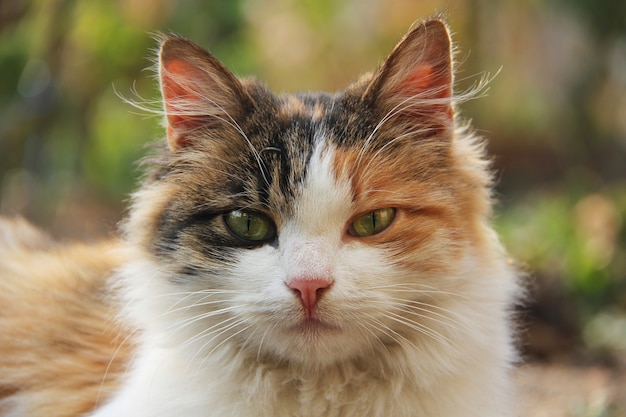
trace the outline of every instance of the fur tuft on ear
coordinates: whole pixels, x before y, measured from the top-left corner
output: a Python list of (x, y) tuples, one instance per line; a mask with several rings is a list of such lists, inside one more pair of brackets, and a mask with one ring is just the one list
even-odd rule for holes
[(384, 117), (401, 116), (403, 120), (419, 120), (421, 124), (429, 120), (436, 125), (449, 124), (453, 119), (452, 96), (453, 75), (451, 41), (448, 29), (444, 21), (438, 18), (419, 23), (400, 41), (373, 77), (363, 96), (363, 100), (370, 100)]
[(170, 150), (174, 152), (186, 148), (192, 144), (194, 135), (199, 130), (220, 128), (236, 125), (236, 119), (241, 116), (246, 106), (252, 103), (252, 99), (245, 91), (239, 80), (218, 60), (211, 54), (192, 42), (176, 36), (163, 36), (159, 56), (159, 79), (166, 118), (168, 143)]

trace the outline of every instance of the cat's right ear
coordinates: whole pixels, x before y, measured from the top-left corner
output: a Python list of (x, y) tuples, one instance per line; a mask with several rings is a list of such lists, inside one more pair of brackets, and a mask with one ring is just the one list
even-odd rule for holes
[(373, 77), (362, 98), (373, 105), (384, 119), (395, 116), (412, 126), (417, 125), (450, 126), (453, 118), (453, 67), (451, 38), (446, 24), (440, 17), (418, 23), (397, 45)]
[(199, 132), (208, 130), (235, 126), (245, 107), (252, 102), (239, 80), (218, 60), (208, 52), (191, 41), (175, 36), (162, 36), (161, 41), (158, 70), (161, 90), (166, 119), (168, 145), (172, 152), (180, 151), (192, 145)]

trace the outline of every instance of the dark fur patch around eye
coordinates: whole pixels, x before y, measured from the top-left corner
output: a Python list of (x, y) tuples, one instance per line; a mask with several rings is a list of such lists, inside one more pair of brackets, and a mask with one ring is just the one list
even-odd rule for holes
[(204, 276), (220, 273), (236, 260), (236, 251), (242, 249), (241, 243), (225, 230), (222, 224), (222, 213), (202, 212), (191, 215), (185, 218), (182, 213), (170, 208), (164, 214), (158, 236), (152, 250), (156, 256), (167, 259), (166, 263), (173, 271), (168, 278), (174, 283), (184, 283), (196, 280)]
[(197, 241), (197, 246), (191, 248), (200, 252), (205, 252), (207, 247), (211, 247), (211, 254), (222, 248), (240, 248), (253, 247), (250, 243), (237, 238), (230, 233), (225, 226), (223, 220), (224, 211), (217, 212), (204, 212), (196, 213), (184, 219), (165, 219), (164, 224), (161, 228), (161, 235), (162, 239), (157, 248), (158, 253), (171, 253), (177, 251), (180, 246), (185, 245), (190, 245)]

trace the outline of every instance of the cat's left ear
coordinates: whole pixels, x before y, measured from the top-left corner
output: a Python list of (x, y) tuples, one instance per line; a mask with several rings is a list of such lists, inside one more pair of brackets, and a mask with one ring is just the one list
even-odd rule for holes
[(168, 143), (170, 150), (174, 152), (183, 150), (193, 145), (194, 141), (201, 140), (203, 134), (212, 130), (233, 128), (253, 101), (246, 92), (238, 78), (211, 54), (191, 41), (175, 36), (164, 36), (161, 40), (161, 47), (159, 53), (159, 78), (166, 118)]
[(384, 118), (399, 116), (410, 125), (411, 121), (423, 123), (449, 124), (453, 119), (452, 98), (453, 72), (452, 61), (451, 38), (445, 22), (438, 19), (418, 23), (397, 45), (373, 77), (362, 98), (373, 104)]

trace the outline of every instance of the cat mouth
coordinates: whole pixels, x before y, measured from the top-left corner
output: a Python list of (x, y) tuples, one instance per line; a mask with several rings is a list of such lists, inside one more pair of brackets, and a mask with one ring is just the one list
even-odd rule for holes
[(308, 317), (303, 319), (289, 329), (292, 331), (310, 334), (331, 333), (336, 333), (341, 331), (340, 327), (315, 317)]

